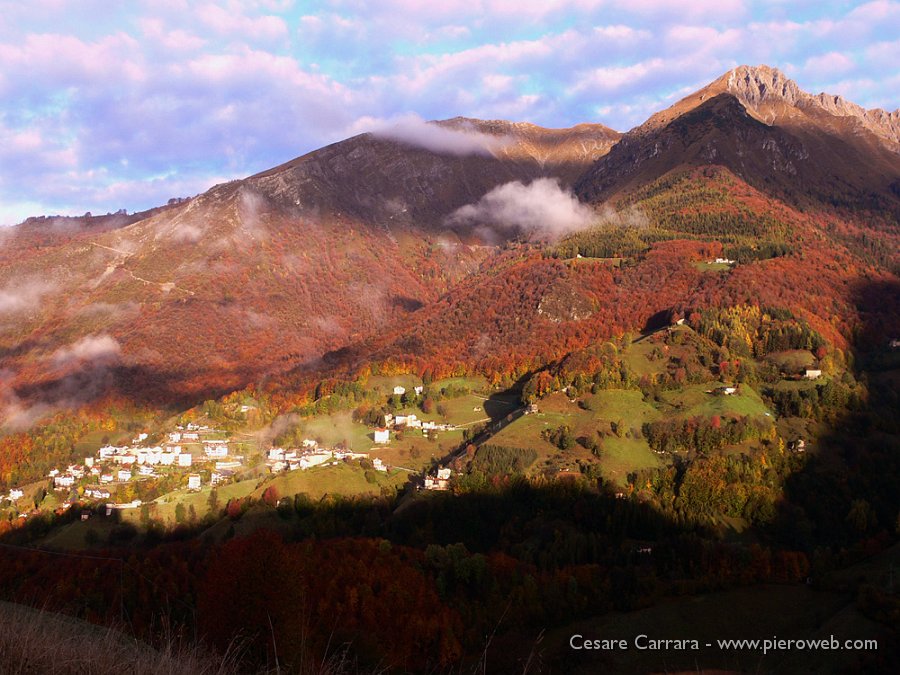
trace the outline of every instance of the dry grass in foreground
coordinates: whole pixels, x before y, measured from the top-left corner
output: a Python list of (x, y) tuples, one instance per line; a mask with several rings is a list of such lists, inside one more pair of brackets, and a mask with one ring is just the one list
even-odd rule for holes
[(235, 655), (218, 656), (196, 646), (186, 646), (173, 639), (167, 642), (162, 649), (154, 649), (118, 631), (93, 625), (61, 615), (8, 603), (0, 603), (0, 671), (5, 675), (57, 674), (70, 675), (236, 675), (240, 672)]

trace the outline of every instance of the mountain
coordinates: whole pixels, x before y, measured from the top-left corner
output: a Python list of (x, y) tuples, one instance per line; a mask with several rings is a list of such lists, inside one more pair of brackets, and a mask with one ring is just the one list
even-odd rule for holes
[(5, 233), (0, 248), (0, 355), (0, 406), (26, 421), (45, 410), (36, 401), (66, 406), (113, 391), (138, 401), (187, 402), (212, 398), (291, 366), (314, 363), (322, 354), (384, 329), (394, 320), (434, 300), (473, 271), (490, 251), (464, 231), (447, 229), (445, 217), (503, 183), (552, 176), (567, 185), (616, 141), (618, 134), (598, 124), (553, 131), (528, 124), (460, 119), (356, 136), (251, 177), (219, 185), (194, 198), (140, 214), (95, 217), (31, 219)]
[[(776, 671), (896, 671), (900, 603), (889, 582), (898, 557), (897, 476), (900, 472), (900, 227), (897, 223), (895, 114), (867, 111), (832, 97), (806, 95), (775, 69), (738, 68), (622, 136), (596, 124), (555, 131), (511, 122), (462, 119), (407, 124), (352, 138), (253, 176), (144, 214), (32, 220), (4, 233), (0, 248), (0, 416), (0, 590), (4, 597), (131, 629), (140, 643), (182, 655), (186, 671), (201, 669), (220, 650), (224, 670), (319, 669), (398, 672), (459, 671), (490, 661), (495, 672), (529, 672), (536, 660), (560, 672), (686, 672), (705, 668), (760, 671), (760, 653), (698, 648), (721, 635), (796, 635), (866, 646), (810, 658), (804, 650), (761, 666)], [(684, 640), (658, 640), (679, 616), (699, 617)], [(490, 246), (481, 238), (500, 212), (523, 218), (499, 234)], [(7, 649), (11, 657), (37, 665), (32, 649)], [(203, 636), (201, 650), (181, 650), (182, 636)], [(614, 638), (572, 642), (592, 632)]]
[(541, 177), (555, 177), (568, 186), (612, 147), (621, 135), (601, 124), (584, 124), (568, 129), (546, 129), (531, 124), (456, 118), (429, 125), (383, 130), (379, 135), (365, 134), (326, 147), (247, 179), (242, 185), (261, 194), (281, 208), (302, 213), (337, 212), (359, 220), (392, 228), (405, 225), (436, 231), (444, 230), (444, 218), (461, 206), (472, 203), (498, 185), (512, 181), (528, 181)]
[[(747, 303), (791, 308), (832, 343), (846, 348), (864, 326), (876, 342), (900, 327), (862, 296), (863, 279), (883, 279), (882, 293), (893, 271), (899, 270), (900, 156), (893, 148), (894, 114), (866, 110), (832, 97), (807, 95), (777, 70), (763, 67), (735, 69), (629, 132), (574, 183), (581, 200), (607, 210), (596, 227), (570, 235), (550, 248), (515, 246), (402, 323), (344, 351), (324, 372), (339, 366), (348, 377), (378, 362), (388, 370), (432, 373), (435, 377), (469, 371), (514, 377), (564, 357), (569, 351), (631, 331), (643, 331), (692, 307)], [(726, 274), (706, 275), (700, 261), (722, 255), (743, 263)], [(287, 390), (304, 380), (288, 378)]]
[[(805, 273), (845, 288), (860, 268), (891, 269), (897, 265), (900, 165), (896, 142), (897, 114), (865, 110), (836, 97), (807, 95), (776, 69), (739, 67), (623, 135), (596, 123), (554, 130), (523, 123), (456, 118), (434, 123), (403, 124), (347, 139), (247, 178), (215, 186), (204, 194), (141, 214), (31, 220), (7, 232), (0, 247), (0, 401), (6, 417), (26, 423), (56, 406), (73, 406), (112, 393), (129, 401), (182, 405), (215, 397), (281, 373), (319, 373), (372, 360), (437, 368), (520, 370), (621, 330), (641, 330), (658, 316), (703, 297), (715, 302), (742, 294), (744, 279), (778, 268), (783, 287), (766, 276), (766, 296), (775, 301), (790, 296), (812, 322), (835, 340), (848, 334), (856, 312), (851, 293), (823, 291), (816, 306), (804, 308), (795, 284)], [(612, 205), (630, 215), (614, 217), (612, 243), (596, 246), (597, 235), (571, 235), (549, 259), (540, 245), (521, 244), (504, 251), (483, 244), (478, 217), (449, 227), (449, 215), (507, 183), (553, 177), (589, 205)], [(697, 274), (694, 263), (713, 249), (665, 242), (702, 238), (760, 262), (717, 279)], [(623, 269), (575, 268), (556, 260), (597, 250), (636, 263)], [(840, 271), (825, 270), (826, 260), (843, 262)], [(778, 251), (779, 260), (767, 260), (761, 251)]]
[(866, 110), (837, 96), (807, 94), (775, 68), (742, 66), (733, 70), (626, 133), (618, 144), (577, 181), (576, 191), (585, 201), (598, 202), (652, 181), (679, 167), (711, 165), (725, 166), (736, 175), (765, 192), (799, 205), (822, 203), (851, 208), (870, 208), (900, 216), (900, 111)]

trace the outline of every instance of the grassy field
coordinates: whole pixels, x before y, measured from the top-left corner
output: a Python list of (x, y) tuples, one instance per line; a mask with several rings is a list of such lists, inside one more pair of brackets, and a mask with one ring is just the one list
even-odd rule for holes
[(734, 415), (756, 417), (771, 414), (756, 391), (748, 385), (740, 385), (734, 395), (711, 394), (706, 392), (725, 385), (725, 383), (714, 382), (686, 386), (682, 389), (664, 392), (662, 398), (665, 405), (661, 408), (664, 413), (688, 417), (704, 417)]
[(398, 466), (417, 471), (430, 467), (432, 459), (438, 460), (447, 455), (458, 447), (463, 440), (462, 431), (437, 431), (434, 441), (430, 440), (417, 431), (409, 431), (402, 434), (402, 440), (394, 436), (388, 446), (377, 446), (372, 449), (370, 456), (380, 458), (389, 466)]
[(789, 350), (769, 354), (765, 359), (775, 364), (783, 373), (801, 373), (807, 368), (814, 368), (816, 363), (814, 355), (809, 350)]
[(605, 477), (619, 485), (624, 486), (627, 482), (628, 474), (643, 468), (662, 466), (662, 462), (657, 454), (652, 451), (645, 439), (634, 439), (610, 437), (603, 440), (600, 462)]
[[(661, 414), (642, 400), (641, 392), (634, 390), (608, 390), (586, 397), (585, 401), (594, 410), (586, 410), (577, 403), (572, 403), (564, 394), (552, 394), (539, 402), (539, 412), (521, 417), (492, 437), (490, 443), (534, 449), (539, 454), (533, 470), (538, 471), (554, 465), (560, 469), (577, 469), (577, 460), (591, 462), (598, 461), (587, 449), (578, 444), (570, 450), (562, 451), (541, 437), (541, 431), (567, 425), (576, 436), (600, 440), (601, 452), (599, 462), (605, 477), (623, 485), (629, 473), (641, 468), (659, 466), (661, 461), (638, 432), (644, 423), (657, 419)], [(623, 421), (626, 432), (620, 437), (613, 435), (611, 423), (617, 423)]]
[(629, 368), (638, 375), (648, 375), (658, 372), (658, 366), (649, 359), (650, 354), (657, 345), (649, 340), (642, 340), (644, 341), (632, 343), (622, 354), (624, 360)]
[(357, 452), (368, 452), (374, 444), (373, 430), (365, 425), (353, 421), (351, 412), (347, 411), (306, 419), (303, 424), (305, 437), (318, 440), (320, 444), (330, 447), (345, 441), (351, 449)]
[[(189, 508), (193, 504), (198, 518), (204, 517), (209, 511), (208, 503), (211, 487), (207, 485), (197, 492), (191, 492), (185, 489), (166, 494), (160, 497), (154, 503), (153, 518), (171, 524), (175, 524), (175, 511), (178, 503), (183, 503), (187, 515)], [(224, 506), (230, 498), (242, 498), (250, 494), (256, 489), (258, 480), (248, 480), (218, 486), (217, 491), (220, 504)], [(141, 513), (138, 509), (123, 511), (123, 520), (138, 522)]]
[(732, 266), (726, 263), (706, 262), (695, 262), (694, 264), (695, 268), (702, 272), (713, 272), (717, 273), (730, 270)]
[(436, 390), (450, 386), (463, 387), (469, 388), (471, 392), (487, 391), (489, 388), (487, 380), (483, 377), (479, 376), (474, 376), (470, 377), (457, 377), (447, 378), (435, 381), (429, 387)]
[(799, 379), (801, 380), (781, 380), (770, 387), (777, 391), (803, 391), (812, 389), (829, 381), (831, 378), (826, 375), (815, 380)]
[(623, 258), (617, 257), (596, 257), (582, 256), (580, 257), (570, 258), (566, 260), (567, 262), (580, 265), (589, 264), (596, 264), (601, 263), (616, 267), (620, 267), (623, 260)]
[(379, 391), (386, 396), (391, 396), (394, 386), (402, 386), (407, 390), (411, 390), (417, 386), (422, 386), (422, 380), (414, 375), (404, 374), (387, 376), (374, 375), (368, 378), (365, 386), (368, 389)]
[(87, 434), (78, 441), (75, 446), (76, 451), (85, 456), (95, 456), (100, 447), (106, 444), (117, 445), (127, 445), (136, 435), (132, 432), (122, 430), (114, 431), (97, 430)]
[(254, 497), (261, 497), (263, 492), (270, 486), (274, 486), (282, 497), (303, 493), (314, 499), (319, 499), (326, 495), (380, 495), (382, 486), (399, 487), (408, 481), (409, 473), (401, 471), (383, 472), (371, 471), (369, 476), (374, 476), (376, 483), (369, 483), (364, 471), (358, 464), (340, 462), (333, 466), (315, 467), (305, 471), (294, 471), (279, 475), (258, 488), (252, 493)]
[[(420, 412), (417, 413), (421, 419), (429, 419), (441, 422), (445, 421), (451, 424), (460, 426), (469, 425), (489, 417), (484, 408), (485, 402), (484, 398), (474, 394), (470, 394), (461, 397), (444, 399), (440, 403), (448, 412), (446, 420), (437, 415), (425, 415)], [(510, 406), (511, 411), (515, 406)]]

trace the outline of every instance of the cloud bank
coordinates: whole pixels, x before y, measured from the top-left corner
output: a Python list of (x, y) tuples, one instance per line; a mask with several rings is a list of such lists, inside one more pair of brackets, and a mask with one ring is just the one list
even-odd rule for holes
[(572, 193), (561, 188), (558, 179), (542, 178), (527, 184), (517, 181), (510, 182), (493, 189), (475, 203), (461, 207), (448, 217), (448, 224), (452, 227), (466, 226), (481, 227), (485, 226), (504, 231), (519, 231), (534, 239), (554, 239), (589, 226), (596, 216), (593, 210), (578, 201)]
[(118, 360), (121, 351), (119, 343), (110, 335), (99, 335), (87, 336), (70, 345), (60, 348), (53, 353), (52, 360), (55, 366), (64, 367), (74, 364), (83, 364), (90, 361), (96, 364), (109, 364)]
[(395, 121), (377, 124), (371, 131), (373, 135), (421, 148), (438, 153), (458, 156), (473, 155), (489, 155), (506, 145), (508, 140), (482, 133), (471, 127), (453, 128), (425, 121), (415, 115), (407, 115)]

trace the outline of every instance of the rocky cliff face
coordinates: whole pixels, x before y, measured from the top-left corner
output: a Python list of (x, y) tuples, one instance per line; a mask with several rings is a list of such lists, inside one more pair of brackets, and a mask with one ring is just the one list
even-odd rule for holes
[(856, 123), (879, 138), (892, 150), (900, 152), (900, 110), (891, 113), (880, 109), (867, 110), (837, 95), (822, 93), (812, 95), (802, 90), (795, 82), (784, 75), (780, 70), (766, 66), (742, 66), (732, 70), (707, 88), (711, 91), (723, 90), (733, 94), (754, 114), (766, 123), (775, 124), (796, 117), (795, 111), (818, 117), (825, 115), (837, 118), (844, 118), (844, 122)]
[(882, 110), (866, 110), (837, 96), (808, 94), (776, 68), (743, 66), (731, 71), (625, 134), (620, 142), (578, 181), (576, 190), (583, 199), (595, 201), (609, 198), (636, 184), (642, 184), (680, 166), (724, 165), (758, 189), (797, 201), (822, 200), (835, 204), (887, 209), (900, 215), (900, 146), (897, 142), (900, 112), (888, 113)]
[(822, 93), (815, 95), (806, 92), (777, 68), (762, 65), (757, 66), (741, 66), (730, 71), (708, 85), (691, 94), (667, 109), (653, 115), (631, 133), (646, 133), (661, 128), (676, 118), (715, 96), (725, 93), (735, 96), (752, 116), (768, 125), (799, 128), (814, 126), (825, 127), (835, 135), (868, 132), (881, 146), (900, 154), (900, 110), (889, 112), (879, 109), (868, 110), (837, 95)]

